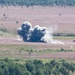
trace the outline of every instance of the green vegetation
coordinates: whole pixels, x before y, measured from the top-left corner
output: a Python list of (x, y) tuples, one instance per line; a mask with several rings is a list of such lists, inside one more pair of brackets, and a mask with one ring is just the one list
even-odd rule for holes
[(0, 28), (0, 36), (5, 36), (10, 35), (10, 32), (5, 28)]
[(5, 28), (0, 28), (0, 32), (7, 32), (9, 31)]
[(75, 34), (73, 33), (53, 33), (53, 36), (60, 36), (71, 37), (75, 37)]
[[(39, 58), (39, 55), (43, 54), (41, 55), (45, 54), (53, 54), (58, 53), (58, 54), (67, 52), (70, 53), (75, 52), (75, 50), (71, 49), (63, 49), (65, 48), (57, 49), (54, 50), (49, 48), (38, 50), (40, 49), (34, 48), (37, 46), (33, 46), (29, 45), (31, 46), (25, 45), (14, 45), (16, 44), (12, 45), (11, 44), (9, 45), (0, 45), (0, 59), (2, 59), (6, 57), (10, 59), (12, 59), (18, 62), (19, 62), (23, 63), (26, 58), (27, 60), (30, 59), (28, 60), (37, 59), (35, 58), (40, 59), (42, 58)], [(48, 61), (50, 59), (48, 58), (43, 57), (42, 60), (43, 58), (44, 62)], [(72, 60), (70, 61), (74, 61), (75, 63), (75, 59), (71, 59), (73, 60), (70, 59), (72, 58), (65, 58), (67, 57), (63, 58), (68, 60), (68, 59)], [(60, 59), (62, 58), (58, 58), (56, 59)], [(17, 61), (20, 59), (21, 61)], [(55, 55), (54, 58), (56, 57)], [(22, 58), (23, 60), (21, 60)], [(41, 56), (41, 57), (42, 57), (43, 56)], [(47, 60), (46, 61), (46, 59), (47, 59)]]
[(35, 46), (31, 46), (19, 45), (0, 45), (0, 51), (1, 53), (8, 52), (10, 53), (15, 52), (13, 53), (17, 52), (21, 52), (19, 53), (24, 52), (31, 53), (35, 52), (33, 53), (45, 53), (58, 52), (75, 52), (75, 50), (67, 49), (62, 48), (60, 49), (54, 50), (49, 48), (48, 50), (48, 48), (39, 50), (40, 49), (36, 49)]
[[(1, 27), (0, 30), (0, 36), (5, 36), (3, 37), (10, 36), (11, 37), (12, 36), (16, 36), (17, 34), (16, 30), (11, 31), (5, 28)], [(3, 25), (3, 24), (2, 23), (2, 25)]]
[(56, 61), (57, 60), (52, 60), (48, 62), (44, 63), (40, 60), (29, 60), (24, 63), (23, 64), (14, 62), (14, 60), (10, 60), (8, 58), (2, 59), (0, 61), (0, 75), (73, 75), (71, 74), (75, 72), (75, 63), (71, 62), (72, 63), (69, 63), (64, 60)]
[(26, 6), (28, 6), (26, 7), (31, 6), (37, 5), (46, 6), (56, 6), (54, 5), (59, 6), (75, 6), (75, 0), (0, 0), (0, 5), (3, 6), (3, 5), (8, 6), (13, 5), (14, 6), (18, 5), (19, 6), (23, 6), (21, 7)]

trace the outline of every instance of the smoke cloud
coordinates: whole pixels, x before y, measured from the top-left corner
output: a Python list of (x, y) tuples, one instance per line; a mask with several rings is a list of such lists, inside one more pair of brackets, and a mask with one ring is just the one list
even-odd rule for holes
[[(36, 25), (33, 29), (31, 24), (31, 22), (30, 24), (27, 20), (26, 22), (23, 22), (20, 28), (17, 29), (18, 34), (22, 37), (24, 41), (29, 42), (40, 42), (51, 43), (58, 44), (58, 43), (62, 44), (62, 43), (58, 41), (54, 41), (52, 36), (50, 32), (50, 31), (47, 31), (49, 30), (45, 27), (41, 27), (38, 25)], [(50, 29), (51, 30), (52, 32), (52, 29)]]
[(31, 24), (31, 22), (30, 24), (27, 20), (25, 23), (24, 21), (19, 29), (18, 27), (18, 31), (17, 29), (18, 34), (22, 37), (24, 41), (31, 42), (47, 42), (43, 39), (41, 39), (45, 36), (46, 32), (46, 27), (41, 27), (38, 25), (36, 25), (33, 29)]

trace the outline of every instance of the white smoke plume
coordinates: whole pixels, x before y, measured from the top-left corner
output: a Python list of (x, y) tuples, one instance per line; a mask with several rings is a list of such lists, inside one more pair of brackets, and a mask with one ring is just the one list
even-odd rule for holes
[(59, 41), (53, 40), (53, 37), (51, 33), (53, 33), (53, 29), (51, 27), (49, 30), (45, 27), (41, 27), (38, 25), (36, 25), (33, 29), (31, 24), (31, 22), (30, 24), (27, 20), (26, 22), (23, 22), (20, 28), (19, 27), (17, 31), (18, 33), (21, 37), (22, 37), (24, 41), (29, 42), (43, 42), (48, 43), (59, 44), (63, 44), (63, 43)]
[(21, 37), (18, 35), (17, 37), (17, 41), (22, 41)]

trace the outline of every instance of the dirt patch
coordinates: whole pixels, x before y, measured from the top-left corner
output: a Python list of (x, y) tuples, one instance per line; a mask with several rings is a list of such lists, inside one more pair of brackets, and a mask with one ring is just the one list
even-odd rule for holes
[[(20, 27), (22, 22), (27, 21), (27, 20), (32, 23), (33, 27), (38, 24), (38, 25), (42, 26), (46, 26), (49, 30), (50, 27), (53, 27), (55, 32), (66, 33), (75, 33), (75, 15), (74, 11), (75, 13), (75, 8), (73, 7), (64, 7), (66, 8), (62, 7), (58, 8), (60, 7), (42, 7), (38, 6), (32, 7), (25, 8), (27, 7), (20, 8), (22, 7), (15, 7), (11, 6), (7, 8), (6, 7), (2, 8), (0, 8), (0, 27), (5, 28), (6, 28), (11, 31), (13, 32), (15, 30), (19, 27)], [(2, 15), (6, 14), (5, 15), (5, 16)]]
[[(21, 23), (25, 21), (29, 21), (33, 26), (33, 27), (38, 24), (38, 25), (47, 27), (49, 31), (50, 27), (52, 27), (54, 32), (59, 33), (59, 32), (62, 33), (74, 33), (75, 35), (75, 8), (73, 7), (59, 7), (61, 8), (57, 7), (42, 7), (38, 6), (34, 7), (30, 7), (26, 8), (27, 7), (20, 8), (22, 7), (15, 7), (11, 6), (7, 8), (6, 7), (2, 8), (0, 6), (0, 28), (5, 28), (11, 32), (16, 32), (17, 28), (21, 26)], [(6, 37), (6, 36), (4, 37), (0, 36), (0, 45), (25, 45), (25, 47), (28, 46), (35, 46), (33, 47), (37, 50), (42, 50), (51, 49), (55, 50), (63, 48), (64, 49), (70, 49), (75, 50), (75, 42), (71, 41), (74, 39), (66, 40), (60, 40), (62, 39), (58, 40), (61, 41), (65, 44), (63, 45), (59, 44), (43, 43), (33, 43), (29, 42), (17, 41), (17, 38), (13, 37)], [(75, 59), (75, 52), (61, 52), (57, 53), (45, 53), (41, 54), (33, 53), (31, 56), (31, 57), (36, 58), (66, 58)], [(30, 57), (28, 53), (24, 52), (26, 53), (22, 53), (16, 52), (17, 53), (12, 52), (11, 53), (1, 54), (0, 53), (1, 58), (2, 56), (9, 57), (7, 56), (16, 57), (22, 57), (20, 58)], [(5, 17), (4, 15), (5, 13)]]

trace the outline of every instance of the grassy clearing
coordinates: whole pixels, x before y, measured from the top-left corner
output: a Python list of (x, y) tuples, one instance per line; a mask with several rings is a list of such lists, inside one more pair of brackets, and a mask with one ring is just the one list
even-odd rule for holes
[(74, 40), (75, 38), (75, 37), (67, 36), (69, 37), (65, 36), (55, 36), (52, 38), (59, 40)]
[[(75, 52), (75, 50), (65, 50), (62, 48), (58, 50), (47, 49), (45, 50), (36, 50), (34, 46), (30, 46), (20, 45), (0, 45), (0, 60), (1, 60), (7, 57), (8, 58), (12, 61), (13, 59), (15, 63), (19, 63), (23, 64), (24, 63), (28, 60), (35, 60), (35, 59), (43, 61), (43, 63), (49, 62), (50, 61), (54, 59), (48, 58), (41, 58), (33, 57), (35, 58), (30, 57), (29, 53), (34, 54), (32, 53), (37, 53), (38, 55), (41, 54), (46, 53), (50, 53), (63, 52)], [(73, 59), (67, 59), (63, 58), (68, 62), (75, 62), (75, 60)], [(54, 60), (56, 60), (59, 61), (63, 59), (58, 58)], [(29, 54), (27, 56), (29, 57), (22, 57), (26, 54)]]
[[(75, 50), (64, 50), (63, 48), (56, 50), (50, 49), (38, 50), (34, 48), (36, 47), (32, 46), (18, 45), (0, 45), (0, 59), (3, 59), (7, 57), (8, 58), (12, 60), (14, 60), (14, 62), (23, 63), (27, 60), (34, 60), (35, 59), (42, 60), (44, 63), (51, 60), (51, 58), (37, 58), (36, 55), (48, 53), (58, 53), (62, 52), (60, 53), (65, 52), (75, 52)], [(73, 59), (67, 59), (63, 58), (66, 60), (75, 62), (75, 60)], [(56, 60), (62, 60), (58, 58), (57, 58)], [(34, 57), (33, 58), (33, 56), (34, 56)]]
[(0, 28), (0, 37), (13, 37), (17, 35), (15, 34), (5, 30), (1, 30)]
[(38, 50), (34, 47), (36, 46), (31, 46), (19, 45), (0, 45), (0, 52), (7, 51), (11, 52), (14, 51), (18, 51), (16, 52), (20, 51), (25, 52), (30, 52), (43, 53), (56, 52), (75, 52), (75, 50), (66, 49), (68, 50), (66, 50), (62, 48), (60, 49), (55, 50), (51, 49), (48, 49)]

